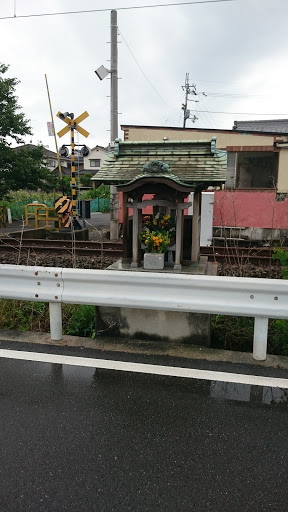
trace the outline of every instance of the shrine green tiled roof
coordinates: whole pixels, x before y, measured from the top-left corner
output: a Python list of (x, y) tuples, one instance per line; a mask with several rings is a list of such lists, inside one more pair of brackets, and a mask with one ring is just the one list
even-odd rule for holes
[(199, 141), (195, 141), (125, 142), (117, 142), (113, 152), (108, 153), (100, 169), (91, 180), (108, 184), (121, 185), (136, 181), (141, 178), (150, 176), (149, 168), (143, 171), (144, 165), (153, 162), (164, 163), (163, 172), (153, 172), (153, 177), (164, 177), (183, 185), (194, 184), (198, 182), (217, 183), (223, 183), (226, 179), (227, 155), (225, 151), (216, 150), (216, 139), (212, 137), (212, 140)]

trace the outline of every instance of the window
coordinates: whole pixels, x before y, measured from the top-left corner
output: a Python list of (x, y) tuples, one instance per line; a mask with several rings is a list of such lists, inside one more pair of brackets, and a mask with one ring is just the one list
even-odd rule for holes
[(237, 164), (236, 187), (245, 189), (256, 188), (275, 188), (277, 184), (278, 154), (279, 153), (261, 152), (250, 153), (242, 152), (237, 154)]
[(56, 165), (56, 161), (54, 160), (48, 160), (48, 166), (51, 167), (55, 167)]
[(90, 167), (100, 167), (100, 159), (90, 159)]

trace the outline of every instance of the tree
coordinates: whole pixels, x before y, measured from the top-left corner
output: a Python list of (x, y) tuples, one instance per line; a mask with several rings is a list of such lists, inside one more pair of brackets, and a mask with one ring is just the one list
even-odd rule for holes
[(92, 186), (91, 181), (92, 176), (93, 178), (93, 174), (89, 173), (88, 173), (80, 176), (80, 182), (83, 187), (90, 187)]
[(46, 190), (50, 188), (50, 172), (45, 168), (43, 160), (43, 155), (44, 147), (38, 146), (34, 149), (27, 147), (12, 149), (12, 143), (24, 144), (22, 136), (32, 134), (29, 122), (25, 117), (24, 113), (19, 111), (21, 108), (18, 103), (18, 98), (15, 94), (16, 85), (20, 82), (15, 78), (8, 78), (4, 76), (10, 66), (4, 64), (0, 64), (0, 200), (8, 195), (10, 191), (24, 188), (30, 190), (35, 190), (39, 188)]

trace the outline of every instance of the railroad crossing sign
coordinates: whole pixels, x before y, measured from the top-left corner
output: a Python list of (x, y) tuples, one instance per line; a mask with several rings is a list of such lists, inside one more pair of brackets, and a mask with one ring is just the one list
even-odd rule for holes
[(89, 133), (78, 124), (89, 116), (88, 112), (86, 110), (76, 118), (74, 118), (74, 113), (65, 112), (65, 113), (58, 112), (57, 117), (64, 121), (67, 125), (63, 129), (59, 131), (57, 135), (61, 137), (69, 132), (70, 132), (71, 136), (71, 181), (72, 203), (72, 208), (70, 204), (70, 200), (66, 197), (62, 204), (61, 199), (58, 206), (61, 213), (65, 214), (64, 225), (65, 227), (69, 227), (70, 223), (70, 215), (72, 212), (73, 221), (73, 225), (75, 229), (81, 229), (81, 226), (76, 218), (77, 214), (76, 207), (76, 198), (77, 194), (76, 185), (75, 152), (75, 146), (74, 133), (76, 129), (82, 136), (88, 137)]
[(70, 218), (72, 207), (72, 200), (71, 200), (66, 196), (62, 196), (55, 201), (55, 211), (59, 214), (57, 215), (61, 215), (61, 220), (63, 227), (69, 227), (71, 222)]
[(75, 119), (72, 119), (66, 116), (64, 119), (61, 116), (61, 112), (56, 113), (57, 117), (64, 121), (64, 122), (68, 125), (61, 130), (57, 133), (57, 134), (60, 138), (66, 134), (70, 131), (72, 126), (75, 130), (76, 130), (82, 135), (87, 138), (89, 136), (89, 132), (80, 126), (79, 127), (80, 122), (81, 122), (89, 116), (88, 112), (86, 111), (81, 114)]

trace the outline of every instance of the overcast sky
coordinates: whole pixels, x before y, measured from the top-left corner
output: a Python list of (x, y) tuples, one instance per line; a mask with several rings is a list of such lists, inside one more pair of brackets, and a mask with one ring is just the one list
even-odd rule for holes
[[(110, 48), (110, 9), (118, 9), (119, 44), (119, 136), (123, 138), (120, 124), (171, 126), (182, 126), (184, 93), (181, 87), (185, 82), (185, 74), (189, 73), (191, 84), (196, 84), (199, 103), (189, 102), (190, 108), (198, 111), (198, 122), (187, 121), (186, 127), (217, 128), (232, 128), (234, 120), (288, 118), (287, 94), (288, 16), (288, 0), (237, 0), (229, 2), (122, 10), (121, 7), (174, 3), (178, 0), (89, 0), (0, 0), (0, 17), (11, 16), (13, 19), (0, 19), (1, 61), (10, 65), (9, 76), (18, 78), (21, 82), (17, 89), (20, 104), (33, 129), (33, 143), (40, 141), (54, 150), (54, 138), (48, 137), (47, 121), (51, 121), (45, 79), (47, 73), (54, 116), (59, 110), (74, 112), (76, 116), (87, 110), (91, 116), (81, 124), (90, 132), (86, 145), (92, 147), (97, 144), (105, 146), (109, 143), (110, 111), (109, 103), (110, 79), (99, 81), (94, 72), (102, 63), (109, 68)], [(91, 9), (109, 9), (105, 12), (22, 18), (19, 16)], [(65, 125), (56, 118), (56, 132)], [(65, 136), (58, 143), (69, 143), (69, 137)], [(85, 140), (80, 135), (79, 144)], [(26, 142), (30, 142), (31, 137), (26, 137)]]

